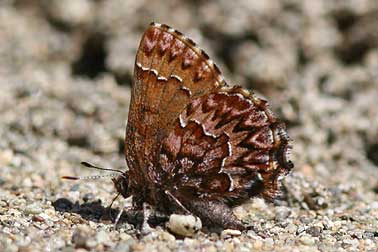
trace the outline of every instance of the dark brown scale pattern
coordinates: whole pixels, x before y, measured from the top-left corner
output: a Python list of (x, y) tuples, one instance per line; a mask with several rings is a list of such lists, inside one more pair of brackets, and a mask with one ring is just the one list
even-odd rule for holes
[(178, 40), (174, 40), (171, 49), (170, 47), (169, 58), (169, 62), (170, 62), (176, 58), (177, 56), (182, 54), (185, 47), (185, 45), (182, 41)]
[[(220, 170), (227, 174), (230, 180), (229, 185), (233, 184), (234, 189), (230, 191), (223, 190), (207, 195), (212, 199), (216, 198), (220, 200), (236, 198), (236, 194), (249, 189), (249, 181), (243, 178), (248, 177), (262, 177), (265, 190), (262, 189), (262, 196), (269, 199), (273, 198), (277, 192), (276, 177), (286, 174), (290, 168), (291, 164), (284, 164), (288, 169), (283, 169), (275, 162), (284, 154), (281, 146), (289, 144), (286, 138), (274, 139), (274, 133), (281, 124), (270, 121), (265, 112), (258, 109), (252, 101), (239, 93), (240, 88), (234, 88), (227, 93), (217, 92), (198, 98), (190, 103), (187, 110), (180, 114), (180, 118), (176, 123), (176, 130), (170, 134), (163, 144), (163, 154), (172, 153), (168, 167), (176, 167), (176, 170), (166, 169), (172, 178), (181, 185), (186, 183), (175, 178), (175, 172), (180, 177), (182, 172), (177, 170), (182, 159), (189, 158), (197, 162), (191, 167), (193, 171), (184, 169), (183, 174), (197, 176), (197, 171), (207, 174), (219, 174)], [(201, 133), (196, 136), (197, 142), (189, 145), (184, 139), (190, 127), (197, 126), (197, 131)], [(213, 138), (215, 142), (208, 146), (208, 149), (204, 149), (202, 140), (208, 143), (208, 138)], [(204, 192), (199, 188), (190, 188), (198, 194)], [(270, 174), (272, 170), (279, 170), (272, 178)], [(221, 144), (218, 151), (216, 143)], [(224, 167), (220, 166), (224, 158)], [(183, 150), (191, 149), (192, 153)], [(206, 173), (203, 166), (207, 166)], [(230, 149), (233, 154), (230, 156)]]
[(182, 63), (182, 68), (183, 70), (187, 69), (192, 66), (195, 65), (199, 58), (197, 54), (192, 50), (189, 48), (188, 48), (183, 56), (184, 59)]
[(204, 58), (207, 60), (208, 60), (211, 58), (207, 55), (209, 54), (207, 54), (202, 50), (201, 49), (201, 54), (203, 57)]
[(171, 46), (171, 44), (174, 38), (172, 34), (167, 33), (163, 33), (162, 36), (162, 37), (158, 44), (158, 49), (161, 56), (164, 55), (168, 48), (169, 49)]
[(267, 107), (267, 102), (254, 97), (240, 87), (227, 87), (218, 67), (210, 60), (208, 55), (196, 46), (194, 42), (168, 26), (153, 23), (144, 34), (137, 52), (131, 102), (125, 139), (126, 143), (125, 153), (129, 171), (113, 180), (117, 189), (124, 197), (133, 196), (134, 207), (141, 208), (141, 203), (146, 202), (163, 211), (169, 212), (183, 212), (182, 207), (178, 207), (177, 202), (172, 200), (172, 195), (186, 209), (199, 216), (205, 224), (231, 228), (243, 229), (243, 224), (232, 214), (231, 207), (242, 203), (252, 196), (260, 196), (271, 200), (279, 191), (278, 177), (288, 173), (293, 166), (288, 157), (290, 147), (284, 124), (279, 121)]

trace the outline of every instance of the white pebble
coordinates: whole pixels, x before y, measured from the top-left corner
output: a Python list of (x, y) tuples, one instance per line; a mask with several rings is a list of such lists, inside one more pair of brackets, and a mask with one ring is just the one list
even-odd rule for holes
[(232, 229), (226, 229), (224, 230), (223, 230), (221, 234), (221, 238), (224, 239), (230, 238), (235, 236), (239, 236), (241, 235), (241, 231)]
[(172, 233), (183, 236), (187, 237), (191, 237), (195, 235), (202, 227), (202, 223), (200, 219), (198, 217), (190, 215), (184, 215), (172, 214), (169, 219), (168, 224), (167, 222), (167, 227)]

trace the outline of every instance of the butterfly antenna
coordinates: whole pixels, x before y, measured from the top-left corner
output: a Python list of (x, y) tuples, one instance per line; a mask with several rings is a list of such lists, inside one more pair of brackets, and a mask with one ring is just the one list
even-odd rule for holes
[(84, 176), (64, 176), (60, 177), (63, 179), (74, 180), (94, 180), (102, 178), (111, 177), (115, 177), (117, 176), (114, 172), (113, 174), (101, 175)]
[(83, 176), (62, 176), (62, 179), (75, 180), (94, 180), (107, 177), (116, 177), (116, 174), (114, 173), (120, 173), (122, 176), (125, 173), (119, 170), (107, 168), (98, 167), (94, 165), (87, 162), (81, 162), (81, 166), (82, 165), (88, 168), (100, 170), (105, 171), (109, 171), (113, 172), (112, 174), (102, 175)]
[(122, 174), (125, 173), (119, 170), (107, 168), (98, 167), (94, 165), (87, 162), (81, 162), (81, 166), (82, 165), (88, 168), (96, 169), (100, 170), (109, 171), (117, 172)]

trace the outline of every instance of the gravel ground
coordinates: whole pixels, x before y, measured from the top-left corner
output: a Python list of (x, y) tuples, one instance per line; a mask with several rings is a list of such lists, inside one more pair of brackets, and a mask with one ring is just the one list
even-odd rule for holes
[[(378, 4), (376, 0), (318, 1), (284, 0), (197, 1), (97, 0), (0, 0), (0, 251), (185, 251), (378, 251), (378, 32)], [(126, 169), (123, 153), (123, 140), (129, 103), (131, 81), (136, 47), (144, 29), (152, 20), (168, 24), (185, 33), (207, 51), (222, 69), (229, 83), (236, 83), (252, 89), (259, 95), (268, 99), (274, 112), (286, 120), (294, 146), (292, 158), (297, 168), (284, 180), (283, 196), (273, 204), (256, 198), (234, 210), (237, 216), (254, 227), (238, 236), (205, 229), (192, 238), (176, 237), (166, 230), (163, 216), (155, 216), (151, 221), (156, 227), (150, 235), (140, 236), (135, 226), (141, 216), (131, 213), (124, 214), (120, 228), (116, 230), (105, 210), (116, 193), (110, 179), (77, 181), (62, 181), (61, 175), (94, 175), (93, 171), (79, 166), (80, 161), (88, 161), (101, 166)], [(112, 206), (113, 215), (126, 204), (119, 198)]]

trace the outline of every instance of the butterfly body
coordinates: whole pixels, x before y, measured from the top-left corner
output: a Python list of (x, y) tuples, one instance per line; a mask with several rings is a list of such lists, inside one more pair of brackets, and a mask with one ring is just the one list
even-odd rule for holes
[(132, 95), (125, 140), (125, 153), (129, 171), (114, 180), (117, 191), (125, 197), (133, 195), (134, 205), (141, 208), (143, 203), (147, 203), (166, 213), (188, 211), (199, 216), (205, 224), (230, 228), (243, 229), (243, 225), (231, 212), (232, 207), (241, 204), (251, 197), (258, 196), (272, 200), (279, 190), (278, 178), (289, 172), (293, 166), (287, 157), (290, 147), (285, 125), (276, 118), (268, 108), (266, 101), (256, 98), (242, 87), (228, 87), (218, 68), (201, 49), (196, 46), (194, 42), (168, 26), (152, 23), (143, 36), (136, 57)]

